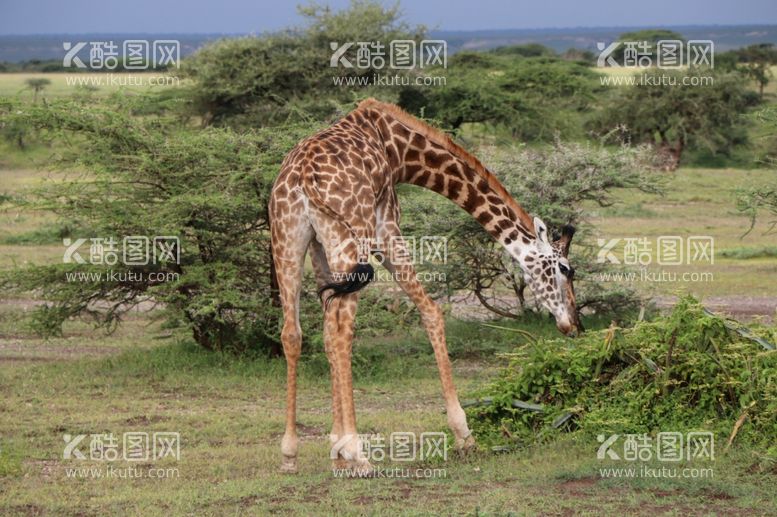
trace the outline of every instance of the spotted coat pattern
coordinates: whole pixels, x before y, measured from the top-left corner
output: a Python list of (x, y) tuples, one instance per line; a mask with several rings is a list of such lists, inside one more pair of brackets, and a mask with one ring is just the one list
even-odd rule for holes
[[(309, 251), (319, 287), (351, 271), (369, 253), (358, 242), (402, 243), (399, 225), (400, 212), (395, 187), (399, 183), (415, 184), (443, 195), (471, 214), (519, 263), (537, 300), (555, 316), (561, 332), (573, 333), (578, 325), (572, 283), (573, 271), (566, 258), (572, 233), (567, 231), (557, 242), (550, 242), (543, 221), (530, 217), (481, 163), (441, 132), (392, 105), (369, 99), (334, 125), (300, 142), (285, 159), (270, 198), (271, 238), (284, 319), (281, 337), (287, 362), (287, 404), (286, 427), (282, 442), (282, 471), (296, 473), (298, 441), (296, 430), (296, 371), (300, 353), (299, 299), (305, 254)], [(337, 297), (324, 306), (324, 342), (331, 373), (333, 424), (330, 437), (336, 451), (335, 464), (369, 472), (371, 465), (359, 454), (351, 371), (351, 356), (358, 292)], [(459, 450), (469, 450), (475, 444), (456, 393), (446, 344), (442, 311), (418, 282), (413, 266), (403, 261), (392, 262), (386, 253), (385, 266), (419, 310), (434, 351), (445, 399), (447, 418)]]

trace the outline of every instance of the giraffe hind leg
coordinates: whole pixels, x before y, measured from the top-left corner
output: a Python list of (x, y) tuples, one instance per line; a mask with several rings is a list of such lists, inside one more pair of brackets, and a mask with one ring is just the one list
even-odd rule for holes
[[(287, 384), (285, 430), (281, 444), (282, 459), (281, 471), (285, 473), (297, 473), (298, 438), (296, 428), (297, 382), (297, 367), (301, 352), (302, 337), (299, 319), (299, 304), (305, 254), (313, 231), (303, 220), (290, 221), (289, 227), (297, 229), (299, 231), (285, 234), (278, 231), (278, 227), (273, 227), (272, 239), (273, 253), (283, 313), (283, 323), (281, 338), (287, 365)], [(292, 240), (284, 236), (291, 234), (296, 235), (300, 238)]]
[[(334, 448), (343, 434), (342, 404), (340, 395), (339, 374), (334, 339), (330, 332), (324, 332), (324, 346), (330, 369), (332, 397), (332, 404), (333, 422), (329, 440)], [(313, 239), (310, 245), (309, 251), (313, 268), (315, 273), (318, 289), (324, 288), (331, 278), (331, 273), (324, 248), (317, 240)], [(342, 468), (348, 466), (340, 455), (333, 459), (333, 468)], [(325, 301), (322, 305), (325, 313), (328, 305)]]

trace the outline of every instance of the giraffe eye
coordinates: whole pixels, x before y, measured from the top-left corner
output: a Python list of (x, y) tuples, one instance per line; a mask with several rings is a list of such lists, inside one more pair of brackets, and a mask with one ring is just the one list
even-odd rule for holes
[(571, 279), (574, 273), (574, 270), (562, 263), (559, 263), (559, 269), (561, 273), (565, 276)]

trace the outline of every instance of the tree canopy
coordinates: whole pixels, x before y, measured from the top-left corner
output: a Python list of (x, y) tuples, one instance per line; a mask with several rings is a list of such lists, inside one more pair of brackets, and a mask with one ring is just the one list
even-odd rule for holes
[(591, 121), (591, 127), (602, 134), (614, 134), (623, 141), (649, 144), (655, 147), (670, 170), (678, 166), (685, 150), (690, 147), (706, 149), (713, 153), (725, 153), (730, 151), (733, 145), (746, 141), (742, 112), (756, 101), (748, 94), (737, 74), (721, 74), (705, 68), (685, 71), (655, 70), (644, 72), (643, 83), (620, 88), (605, 108)]

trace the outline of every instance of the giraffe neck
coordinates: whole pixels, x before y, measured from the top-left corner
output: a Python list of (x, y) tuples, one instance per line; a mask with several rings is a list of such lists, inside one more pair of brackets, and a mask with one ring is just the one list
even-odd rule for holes
[(429, 189), (451, 200), (470, 214), (499, 242), (506, 247), (529, 243), (534, 237), (532, 218), (509, 194), (501, 183), (475, 158), (453, 142), (441, 132), (390, 105), (396, 112), (386, 112), (384, 104), (383, 109), (366, 109), (366, 114), (373, 122), (386, 149), (386, 153), (395, 183), (408, 183)]

